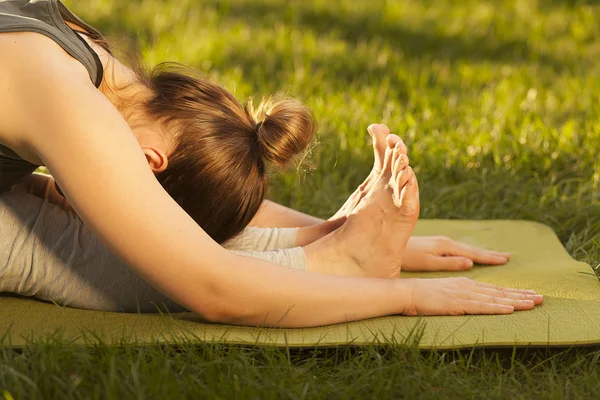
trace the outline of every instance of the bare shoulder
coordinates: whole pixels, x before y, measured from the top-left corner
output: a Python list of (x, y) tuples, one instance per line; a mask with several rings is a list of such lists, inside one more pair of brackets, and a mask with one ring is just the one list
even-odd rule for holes
[[(21, 154), (28, 151), (22, 147), (26, 128), (25, 123), (32, 118), (32, 104), (42, 102), (59, 106), (54, 100), (65, 95), (64, 91), (77, 86), (84, 90), (94, 89), (84, 66), (65, 52), (62, 48), (53, 41), (41, 34), (27, 32), (1, 33), (0, 36), (0, 71), (0, 108), (4, 111), (3, 116), (0, 120), (0, 142), (16, 150)], [(48, 111), (59, 112), (62, 110), (47, 108)]]
[[(41, 34), (32, 32), (4, 32), (0, 34), (0, 52), (4, 55), (0, 60), (0, 66), (1, 68), (17, 65), (24, 68), (38, 68), (60, 66), (70, 69), (79, 66), (81, 71), (85, 74), (85, 68), (79, 62), (69, 55), (55, 42), (51, 39)], [(30, 65), (23, 65), (22, 62), (28, 62)]]

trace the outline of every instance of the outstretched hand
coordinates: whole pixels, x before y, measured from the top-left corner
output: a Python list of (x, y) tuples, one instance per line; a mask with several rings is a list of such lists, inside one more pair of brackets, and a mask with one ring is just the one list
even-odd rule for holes
[(404, 256), (402, 267), (402, 271), (457, 271), (466, 270), (472, 268), (474, 263), (492, 265), (501, 265), (506, 264), (510, 257), (509, 253), (486, 250), (462, 243), (443, 236), (420, 237), (412, 236), (408, 242)]
[(409, 315), (453, 315), (476, 314), (509, 314), (517, 310), (529, 310), (543, 302), (543, 296), (538, 294), (533, 291), (501, 287), (472, 280), (468, 278), (444, 278), (442, 279), (413, 279), (397, 280), (401, 284), (407, 285), (408, 291), (408, 301), (402, 314)]

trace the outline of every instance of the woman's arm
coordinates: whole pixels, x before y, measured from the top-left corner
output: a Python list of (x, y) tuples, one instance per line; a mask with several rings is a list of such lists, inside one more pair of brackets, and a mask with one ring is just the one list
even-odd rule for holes
[(249, 226), (260, 227), (305, 227), (321, 223), (324, 220), (287, 207), (269, 200), (265, 200), (252, 220)]

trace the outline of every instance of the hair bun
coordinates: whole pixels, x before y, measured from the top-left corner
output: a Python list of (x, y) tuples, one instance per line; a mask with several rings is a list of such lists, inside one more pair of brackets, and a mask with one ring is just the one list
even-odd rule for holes
[(277, 101), (268, 100), (260, 104), (254, 116), (262, 119), (256, 124), (256, 130), (259, 146), (259, 154), (264, 161), (277, 167), (282, 167), (289, 163), (295, 156), (303, 152), (312, 140), (316, 130), (316, 123), (309, 109), (297, 100), (285, 99)]

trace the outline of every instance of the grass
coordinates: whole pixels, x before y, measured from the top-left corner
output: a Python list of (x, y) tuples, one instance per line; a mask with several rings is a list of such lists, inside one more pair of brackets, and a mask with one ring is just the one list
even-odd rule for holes
[(268, 348), (259, 349), (216, 345), (196, 345), (111, 348), (100, 345), (84, 350), (52, 341), (34, 344), (21, 352), (1, 352), (0, 382), (9, 382), (15, 398), (109, 398), (166, 399), (193, 398), (325, 399), (338, 398), (484, 398), (488, 399), (573, 398), (594, 398), (599, 386), (600, 372), (597, 366), (600, 355), (597, 351), (576, 350), (553, 352), (543, 350), (511, 351), (430, 352), (422, 354), (413, 348), (402, 348), (389, 346), (308, 350), (303, 351)]
[[(233, 91), (240, 100), (283, 92), (305, 101), (319, 120), (319, 143), (310, 154), (312, 169), (297, 169), (273, 176), (271, 198), (315, 215), (330, 216), (370, 170), (372, 156), (365, 129), (370, 122), (385, 122), (406, 141), (421, 184), (422, 218), (503, 218), (536, 220), (551, 225), (573, 257), (595, 267), (600, 265), (600, 78), (600, 6), (596, 1), (560, 0), (470, 0), (456, 1), (362, 0), (217, 0), (141, 1), (92, 0), (66, 2), (77, 14), (112, 37), (136, 37), (148, 64), (171, 60), (191, 65)], [(33, 343), (21, 352), (0, 350), (0, 386), (17, 398), (177, 398), (181, 397), (242, 398), (420, 397), (477, 398), (596, 398), (600, 381), (599, 350), (529, 351), (418, 352), (413, 348), (378, 347), (300, 351), (210, 345), (177, 347), (111, 348), (99, 345), (83, 350), (61, 342)]]

